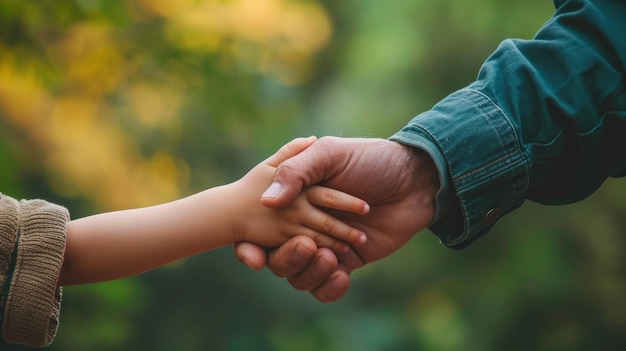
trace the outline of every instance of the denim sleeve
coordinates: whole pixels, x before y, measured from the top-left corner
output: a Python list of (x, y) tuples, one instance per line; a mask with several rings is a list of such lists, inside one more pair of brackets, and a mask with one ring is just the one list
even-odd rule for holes
[(446, 246), (456, 250), (466, 248), (488, 232), (499, 218), (517, 208), (527, 199), (546, 204), (561, 204), (579, 201), (594, 192), (606, 178), (626, 176), (626, 2), (615, 0), (556, 0), (557, 11), (532, 40), (505, 40), (485, 62), (475, 82), (445, 98), (430, 110), (417, 116), (390, 139), (427, 150), (439, 168), (442, 187), (437, 196), (437, 215), (430, 228)]

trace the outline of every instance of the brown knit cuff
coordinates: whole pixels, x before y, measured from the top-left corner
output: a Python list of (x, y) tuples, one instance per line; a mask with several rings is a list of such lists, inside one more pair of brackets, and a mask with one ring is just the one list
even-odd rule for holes
[(3, 335), (7, 342), (24, 344), (41, 347), (49, 345), (56, 334), (59, 321), (60, 307), (62, 290), (57, 285), (64, 257), (66, 225), (69, 220), (69, 213), (65, 208), (40, 200), (29, 200), (19, 202), (19, 232), (15, 265), (6, 299), (3, 322)]
[(5, 283), (9, 274), (10, 274), (14, 251), (17, 243), (18, 229), (18, 209), (19, 205), (17, 201), (12, 198), (5, 196), (0, 193), (0, 314), (3, 310), (3, 299)]

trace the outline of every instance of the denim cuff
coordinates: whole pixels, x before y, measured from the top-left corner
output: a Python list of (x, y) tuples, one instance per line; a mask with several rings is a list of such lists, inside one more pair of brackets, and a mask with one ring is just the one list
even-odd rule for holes
[(448, 173), (446, 161), (442, 154), (439, 150), (437, 145), (433, 142), (431, 137), (427, 135), (423, 135), (426, 131), (420, 130), (420, 133), (409, 134), (400, 132), (390, 137), (389, 140), (420, 149), (430, 156), (434, 163), (438, 173), (439, 181), (439, 188), (435, 196), (435, 213), (431, 225), (435, 223), (445, 215), (453, 207), (456, 200), (450, 184), (450, 177)]
[(390, 139), (415, 147), (423, 149), (431, 155), (439, 170), (442, 187), (439, 192), (436, 219), (429, 228), (446, 247), (457, 250), (467, 248), (491, 229), (495, 222), (505, 214), (519, 207), (523, 202), (528, 189), (529, 181), (528, 163), (513, 125), (505, 114), (488, 96), (477, 90), (466, 88), (448, 96), (430, 110), (419, 115)]

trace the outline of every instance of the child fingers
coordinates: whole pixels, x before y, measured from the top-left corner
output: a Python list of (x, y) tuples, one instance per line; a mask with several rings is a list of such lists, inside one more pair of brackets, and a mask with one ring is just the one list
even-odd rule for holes
[(327, 234), (322, 233), (310, 228), (300, 228), (298, 235), (305, 235), (309, 237), (316, 243), (317, 247), (322, 247), (327, 248), (331, 250), (337, 254), (344, 254), (348, 252), (350, 248), (348, 244), (344, 241), (331, 236)]
[(327, 213), (318, 209), (311, 211), (307, 226), (316, 231), (343, 241), (353, 244), (360, 245), (364, 244), (367, 240), (366, 234), (359, 230), (347, 224)]
[(338, 190), (322, 186), (311, 186), (304, 190), (307, 198), (311, 204), (336, 210), (359, 214), (368, 214), (370, 207), (364, 200)]

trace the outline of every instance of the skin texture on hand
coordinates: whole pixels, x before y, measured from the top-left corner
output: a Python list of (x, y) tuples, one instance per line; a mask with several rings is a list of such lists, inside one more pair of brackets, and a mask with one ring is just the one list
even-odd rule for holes
[(253, 168), (243, 177), (232, 185), (230, 197), (236, 199), (235, 203), (237, 208), (233, 213), (239, 213), (245, 220), (234, 221), (236, 225), (234, 242), (243, 241), (253, 242), (265, 246), (273, 247), (281, 244), (290, 238), (297, 235), (305, 235), (313, 239), (317, 246), (327, 247), (338, 253), (345, 252), (349, 249), (348, 243), (358, 246), (366, 241), (365, 234), (343, 223), (327, 213), (332, 210), (341, 213), (345, 211), (359, 215), (366, 214), (369, 210), (369, 206), (362, 200), (334, 189), (320, 186), (312, 186), (303, 189), (287, 207), (269, 208), (261, 205), (258, 200), (264, 190), (269, 186), (279, 164), (300, 152), (311, 143), (307, 140), (295, 140), (285, 145), (273, 155)]
[(259, 269), (265, 264), (277, 275), (286, 277), (295, 289), (308, 290), (318, 299), (325, 302), (336, 300), (345, 294), (349, 286), (349, 274), (354, 270), (391, 254), (399, 249), (418, 232), (429, 225), (434, 215), (434, 198), (439, 186), (433, 162), (425, 153), (385, 139), (366, 139), (323, 137), (303, 152), (278, 165), (273, 186), (263, 195), (262, 204), (271, 207), (281, 207), (290, 204), (303, 186), (319, 184), (346, 192), (364, 200), (370, 205), (370, 214), (363, 216), (334, 212), (330, 212), (337, 218), (367, 234), (367, 244), (352, 248), (348, 253), (336, 255), (328, 250), (316, 250), (315, 244), (303, 237), (294, 238), (269, 254), (259, 247), (242, 243), (235, 247), (237, 257), (252, 268)]

